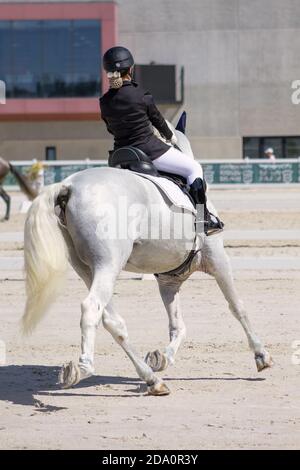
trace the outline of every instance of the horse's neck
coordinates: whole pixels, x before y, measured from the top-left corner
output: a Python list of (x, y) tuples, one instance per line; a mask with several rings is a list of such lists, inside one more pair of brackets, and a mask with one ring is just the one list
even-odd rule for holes
[(194, 156), (189, 140), (185, 134), (180, 131), (176, 130), (174, 126), (168, 121), (167, 122), (167, 123), (169, 127), (176, 136), (178, 141), (177, 145), (183, 153), (193, 158), (194, 158)]
[(177, 144), (183, 153), (193, 158), (194, 160), (194, 155), (189, 141), (185, 134), (182, 133), (182, 132), (175, 130), (175, 133), (178, 140), (178, 142)]
[[(173, 125), (167, 120), (166, 121), (168, 125), (168, 126), (171, 130), (176, 136), (178, 141), (177, 145), (183, 153), (193, 158), (194, 160), (194, 156), (188, 137), (187, 139), (186, 135), (179, 131), (175, 129)], [(166, 140), (159, 132), (154, 126), (153, 130), (156, 137), (165, 142), (166, 142)]]

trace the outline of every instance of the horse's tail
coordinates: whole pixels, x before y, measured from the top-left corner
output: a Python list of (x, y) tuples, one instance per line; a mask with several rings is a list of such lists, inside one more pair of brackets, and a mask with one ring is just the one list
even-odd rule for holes
[(68, 266), (68, 250), (60, 227), (58, 218), (55, 214), (55, 207), (58, 196), (63, 186), (61, 182), (47, 187), (33, 202), (27, 216), (25, 224), (24, 241), (24, 250), (27, 300), (24, 314), (22, 319), (23, 329), (25, 333), (31, 331), (40, 320), (61, 290), (66, 274)]

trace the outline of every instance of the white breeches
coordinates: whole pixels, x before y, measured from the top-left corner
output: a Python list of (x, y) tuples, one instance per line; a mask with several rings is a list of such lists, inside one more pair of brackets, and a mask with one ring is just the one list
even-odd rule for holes
[(199, 177), (203, 179), (203, 171), (201, 165), (197, 162), (191, 157), (174, 148), (175, 147), (170, 147), (170, 149), (161, 156), (154, 160), (153, 161), (154, 166), (159, 170), (180, 175), (186, 178), (189, 185), (197, 178)]

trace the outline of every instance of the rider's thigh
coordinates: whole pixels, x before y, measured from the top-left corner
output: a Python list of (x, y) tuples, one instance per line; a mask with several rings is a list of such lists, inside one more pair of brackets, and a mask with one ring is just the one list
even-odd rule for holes
[(168, 151), (158, 158), (153, 161), (153, 163), (158, 170), (173, 173), (178, 174), (188, 179), (191, 175), (202, 178), (203, 175), (201, 166), (191, 157), (187, 155), (172, 147)]

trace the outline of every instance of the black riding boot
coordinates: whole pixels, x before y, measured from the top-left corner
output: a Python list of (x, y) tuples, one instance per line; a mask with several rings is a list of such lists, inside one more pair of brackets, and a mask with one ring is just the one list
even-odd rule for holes
[(196, 222), (200, 223), (201, 221), (204, 225), (204, 231), (206, 235), (210, 235), (223, 230), (224, 224), (220, 220), (220, 219), (209, 212), (206, 205), (206, 185), (205, 181), (200, 178), (196, 178), (194, 182), (190, 185), (190, 193), (196, 205), (203, 205), (203, 214), (204, 220), (200, 220), (203, 218), (198, 214)]

